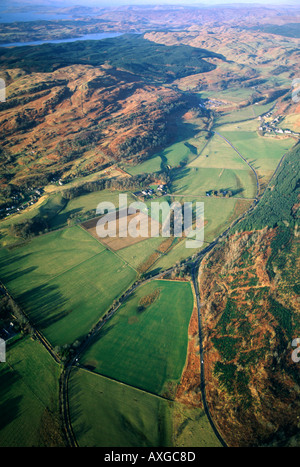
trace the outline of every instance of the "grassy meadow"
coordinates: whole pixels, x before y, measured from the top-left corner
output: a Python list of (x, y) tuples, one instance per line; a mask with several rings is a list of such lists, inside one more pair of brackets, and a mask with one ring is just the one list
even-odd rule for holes
[(226, 113), (217, 118), (216, 124), (219, 125), (230, 123), (240, 122), (244, 120), (250, 120), (266, 113), (274, 106), (274, 103), (270, 103), (262, 105), (260, 104), (249, 105), (235, 111)]
[[(181, 282), (156, 280), (139, 287), (120, 308), (117, 313), (103, 328), (98, 337), (86, 351), (80, 363), (100, 374), (155, 394), (168, 394), (170, 398), (174, 388), (180, 379), (186, 358), (188, 334), (188, 327), (193, 307), (193, 296), (190, 282)], [(143, 298), (150, 298), (155, 292), (159, 295), (144, 309), (140, 310), (140, 303)]]
[(240, 198), (253, 198), (255, 195), (255, 186), (253, 183), (253, 177), (250, 170), (225, 168), (209, 168), (187, 167), (175, 173), (172, 182), (172, 191), (174, 194), (188, 196), (206, 196), (206, 193), (214, 190), (224, 190), (232, 192), (232, 196)]
[(153, 237), (144, 240), (140, 242), (129, 246), (122, 249), (118, 251), (118, 255), (134, 268), (134, 269), (139, 270), (143, 268), (143, 266), (147, 264), (150, 257), (155, 256), (160, 254), (160, 248), (165, 239), (161, 237)]
[(133, 447), (172, 446), (172, 406), (170, 402), (135, 388), (118, 383), (102, 376), (82, 369), (74, 369), (71, 374), (70, 383), (69, 403), (72, 426), (80, 447)]
[(59, 412), (58, 402), (59, 398), (59, 390), (58, 383), (60, 372), (60, 368), (50, 356), (42, 344), (28, 337), (15, 341), (7, 347), (6, 363), (0, 363), (0, 398), (1, 402), (0, 433), (0, 447), (41, 447), (64, 446), (64, 441), (58, 420)]
[(187, 202), (192, 202), (194, 207), (196, 202), (204, 202), (204, 242), (202, 248), (186, 248), (186, 238), (181, 238), (175, 239), (173, 248), (165, 254), (160, 255), (149, 270), (158, 272), (171, 267), (178, 261), (184, 260), (190, 257), (194, 254), (202, 250), (209, 243), (213, 242), (235, 219), (249, 208), (253, 201), (247, 199), (225, 198), (204, 197), (194, 198), (186, 196), (188, 197), (177, 198)]
[(0, 250), (0, 272), (2, 280), (12, 295), (27, 314), (32, 323), (44, 332), (45, 336), (53, 346), (69, 344), (88, 333), (93, 324), (105, 314), (111, 303), (133, 283), (136, 277), (136, 271), (115, 254), (105, 249), (103, 245), (78, 226), (75, 226), (37, 237), (20, 247), (9, 250)]
[(201, 155), (193, 160), (189, 165), (189, 167), (206, 168), (214, 168), (219, 169), (226, 168), (230, 167), (230, 169), (247, 169), (244, 162), (231, 146), (226, 143), (219, 135), (215, 134), (209, 141)]
[(295, 144), (295, 140), (293, 138), (270, 136), (260, 136), (257, 131), (257, 122), (249, 122), (240, 122), (238, 125), (232, 124), (223, 125), (217, 129), (219, 133), (230, 141), (251, 164), (255, 169), (263, 182), (267, 182), (271, 177), (283, 155)]
[(77, 440), (80, 447), (171, 447), (220, 447), (220, 444), (213, 432), (203, 410), (199, 408), (189, 408), (179, 403), (166, 400), (143, 391), (77, 367), (72, 371), (70, 381), (69, 404), (72, 426)]

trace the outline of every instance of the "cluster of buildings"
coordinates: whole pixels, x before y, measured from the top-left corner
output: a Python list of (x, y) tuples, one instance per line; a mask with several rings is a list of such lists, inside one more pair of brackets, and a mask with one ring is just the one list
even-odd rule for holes
[(224, 102), (216, 99), (201, 99), (201, 103), (199, 105), (200, 108), (206, 109), (210, 109), (218, 107), (224, 106)]
[(294, 136), (299, 137), (300, 133), (295, 132), (288, 129), (278, 128), (277, 126), (284, 118), (282, 115), (278, 116), (272, 120), (268, 122), (265, 121), (264, 118), (270, 118), (272, 114), (272, 111), (271, 111), (264, 116), (259, 116), (258, 119), (261, 123), (259, 127), (259, 130), (262, 134), (267, 133), (272, 133), (284, 135)]
[(10, 206), (0, 209), (0, 218), (3, 218), (26, 209), (27, 208), (31, 205), (35, 204), (42, 195), (44, 190), (41, 188), (33, 190), (33, 192), (29, 194), (28, 198), (30, 198), (26, 201), (24, 201), (24, 197), (19, 194), (13, 195), (11, 198), (15, 204), (13, 204)]
[(156, 189), (150, 188), (148, 188), (138, 192), (135, 192), (134, 195), (140, 198), (151, 197), (158, 193), (161, 195), (167, 194), (167, 185), (161, 184), (157, 186)]

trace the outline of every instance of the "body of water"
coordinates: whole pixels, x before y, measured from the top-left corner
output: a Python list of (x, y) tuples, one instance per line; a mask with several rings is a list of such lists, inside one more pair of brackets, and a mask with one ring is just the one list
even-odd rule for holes
[(103, 39), (116, 37), (125, 34), (116, 32), (112, 33), (102, 32), (104, 33), (98, 33), (82, 35), (81, 37), (65, 39), (53, 40), (46, 40), (27, 42), (22, 42), (8, 43), (0, 44), (0, 47), (27, 46), (30, 45), (39, 45), (47, 43), (63, 43), (79, 41), (86, 40), (101, 40)]
[(65, 14), (57, 14), (53, 13), (53, 14), (37, 12), (8, 12), (2, 9), (0, 12), (0, 23), (24, 22), (46, 20), (44, 21), (75, 19), (70, 16)]

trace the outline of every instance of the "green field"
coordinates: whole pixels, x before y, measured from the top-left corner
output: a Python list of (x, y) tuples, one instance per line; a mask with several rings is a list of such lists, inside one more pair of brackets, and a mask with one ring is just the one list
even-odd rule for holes
[(159, 172), (167, 167), (170, 169), (182, 166), (190, 163), (201, 153), (207, 142), (206, 138), (207, 132), (202, 131), (202, 124), (201, 119), (195, 118), (192, 122), (178, 123), (177, 126), (177, 135), (176, 142), (168, 146), (163, 150), (155, 154), (143, 162), (135, 166), (128, 165), (123, 168), (132, 175), (135, 175), (145, 173), (154, 173)]
[(150, 158), (139, 164), (135, 166), (129, 166), (129, 165), (124, 167), (124, 170), (128, 172), (129, 174), (134, 175), (146, 173), (155, 173), (160, 171), (161, 169), (161, 164), (162, 162), (160, 157), (158, 156), (154, 156)]
[[(87, 215), (92, 218), (95, 215), (98, 204), (102, 202), (109, 201), (113, 203), (118, 209), (119, 203), (119, 191), (106, 189), (105, 190), (88, 193), (68, 200), (63, 195), (66, 188), (63, 188), (57, 192), (46, 196), (45, 200), (20, 213), (10, 216), (6, 219), (1, 220), (0, 225), (0, 241), (3, 247), (9, 245), (16, 243), (16, 238), (10, 235), (9, 229), (10, 225), (23, 222), (37, 216), (46, 219), (50, 230), (58, 229), (67, 226), (69, 218), (76, 217), (76, 221), (85, 220)], [(134, 196), (128, 192), (121, 192), (127, 195), (129, 203), (135, 200)]]
[(189, 145), (188, 141), (184, 142), (179, 142), (172, 145), (168, 147), (160, 153), (153, 156), (147, 160), (135, 166), (126, 166), (125, 170), (132, 175), (135, 175), (145, 173), (152, 173), (159, 172), (164, 166), (177, 167), (182, 163), (186, 164), (193, 160), (196, 157), (198, 149), (195, 144), (197, 144), (197, 140), (190, 139), (194, 144)]
[(3, 281), (13, 296), (28, 315), (31, 322), (41, 330), (52, 345), (57, 346), (71, 343), (88, 333), (90, 329), (105, 313), (115, 299), (129, 287), (136, 277), (136, 271), (129, 266), (115, 254), (105, 249), (99, 242), (78, 226), (75, 226), (38, 237), (21, 247), (16, 248), (10, 251), (0, 249), (0, 273)]
[(269, 179), (275, 170), (282, 156), (295, 144), (295, 140), (292, 138), (284, 138), (268, 136), (260, 136), (257, 131), (253, 127), (253, 122), (240, 122), (238, 125), (234, 124), (228, 124), (218, 128), (218, 132), (229, 140), (251, 164), (256, 170), (260, 177), (263, 177), (265, 182)]
[(172, 198), (188, 202), (192, 202), (194, 207), (196, 202), (204, 202), (204, 218), (205, 222), (204, 231), (204, 245), (200, 248), (186, 248), (186, 239), (176, 240), (175, 245), (168, 253), (161, 256), (157, 260), (149, 270), (158, 272), (171, 267), (178, 261), (185, 260), (201, 250), (209, 243), (214, 241), (237, 217), (248, 209), (252, 203), (252, 201), (232, 198), (227, 199), (223, 199), (211, 197), (191, 198), (193, 197), (186, 197), (182, 198)]
[(245, 163), (241, 158), (228, 143), (227, 143), (219, 135), (215, 134), (209, 141), (207, 145), (201, 155), (192, 161), (189, 165), (189, 167), (207, 168), (226, 168), (230, 167), (230, 169), (243, 169), (248, 170), (248, 169)]
[(219, 117), (218, 117), (216, 121), (216, 125), (221, 125), (227, 123), (231, 123), (240, 122), (244, 120), (249, 120), (264, 114), (268, 112), (274, 105), (274, 103), (270, 103), (264, 105), (256, 104), (247, 106), (232, 112), (225, 113)]
[(130, 246), (124, 248), (118, 251), (118, 255), (131, 265), (132, 267), (136, 269), (143, 265), (151, 255), (157, 251), (161, 244), (165, 239), (161, 237), (153, 237), (134, 244)]
[[(115, 191), (106, 189), (101, 191), (97, 191), (87, 194), (79, 196), (69, 200), (64, 208), (60, 211), (59, 215), (54, 217), (51, 223), (51, 228), (60, 228), (66, 225), (69, 217), (75, 214), (77, 216), (77, 220), (84, 220), (84, 215), (88, 212), (92, 212), (96, 213), (96, 211), (98, 204), (104, 202), (108, 201), (114, 204), (117, 210), (119, 206), (119, 195), (121, 192), (114, 190)], [(128, 203), (134, 201), (135, 199), (131, 193), (121, 193), (123, 194), (127, 194), (128, 199)]]
[[(168, 393), (179, 382), (186, 358), (188, 333), (188, 327), (193, 307), (193, 297), (190, 283), (158, 280), (150, 282), (138, 288), (121, 307), (117, 313), (107, 324), (100, 333), (98, 338), (85, 353), (81, 362), (100, 374), (139, 388), (155, 394)], [(158, 298), (143, 311), (139, 311), (139, 302), (141, 298), (147, 296), (157, 290), (160, 292)]]
[(150, 270), (157, 273), (173, 266), (179, 261), (185, 260), (189, 258), (194, 254), (204, 248), (205, 244), (199, 249), (190, 248), (186, 248), (186, 239), (176, 239), (174, 246), (168, 253), (159, 257), (151, 267)]
[(228, 199), (208, 198), (204, 201), (204, 213), (206, 222), (205, 227), (205, 233), (204, 237), (205, 241), (210, 242), (220, 235), (237, 217), (248, 209), (253, 202), (250, 200), (240, 200), (232, 198)]
[(170, 402), (137, 389), (116, 382), (99, 375), (80, 369), (76, 369), (71, 373), (69, 396), (70, 415), (74, 432), (80, 447), (127, 447), (172, 446), (172, 406)]
[(58, 408), (59, 392), (58, 383), (60, 371), (59, 367), (50, 356), (42, 344), (27, 337), (17, 341), (7, 347), (6, 363), (0, 363), (0, 397), (1, 401), (0, 434), (0, 447), (64, 446), (63, 438), (57, 421), (58, 417)]
[(206, 99), (206, 98), (211, 99), (222, 100), (226, 101), (230, 103), (239, 104), (242, 102), (246, 102), (252, 95), (254, 91), (250, 88), (244, 88), (240, 87), (231, 87), (225, 90), (201, 91), (201, 98)]
[(170, 447), (174, 446), (183, 447), (219, 447), (220, 443), (215, 436), (207, 419), (202, 409), (196, 408), (189, 408), (173, 401), (168, 401), (143, 391), (109, 379), (100, 375), (81, 369), (76, 368), (72, 372), (69, 387), (69, 406), (72, 425), (79, 447)]
[(6, 249), (0, 249), (0, 272), (2, 280), (8, 287), (12, 294), (18, 296), (35, 287), (39, 287), (47, 283), (52, 279), (73, 268), (77, 265), (104, 251), (104, 247), (81, 228), (76, 226), (56, 231), (35, 238), (21, 246), (10, 250)]
[[(253, 173), (249, 167), (232, 147), (218, 134), (214, 134), (212, 138), (207, 143), (204, 149), (198, 153), (188, 165), (179, 169), (175, 169), (172, 174), (172, 193), (187, 196), (205, 196), (207, 191), (216, 190), (224, 190), (231, 191), (233, 196), (241, 198), (253, 198), (255, 195), (255, 190), (256, 184)], [(225, 128), (222, 125), (221, 129)]]
[(246, 169), (216, 168), (209, 168), (187, 167), (175, 173), (172, 180), (172, 193), (179, 195), (190, 196), (205, 196), (207, 191), (216, 190), (222, 190), (231, 191), (234, 197), (243, 198), (253, 198), (255, 195), (255, 185), (253, 182), (253, 176), (251, 171)]

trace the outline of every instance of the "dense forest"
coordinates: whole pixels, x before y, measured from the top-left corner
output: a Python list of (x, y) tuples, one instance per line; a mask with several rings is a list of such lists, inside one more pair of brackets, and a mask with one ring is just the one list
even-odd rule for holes
[(281, 226), (288, 225), (293, 226), (299, 218), (299, 206), (297, 204), (300, 192), (300, 144), (298, 143), (294, 148), (289, 151), (278, 170), (278, 171), (264, 194), (257, 207), (246, 219), (239, 224), (239, 230), (258, 230), (267, 226), (272, 228), (281, 225)]

